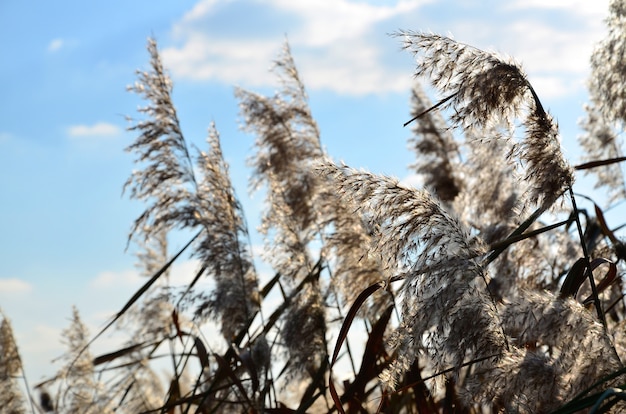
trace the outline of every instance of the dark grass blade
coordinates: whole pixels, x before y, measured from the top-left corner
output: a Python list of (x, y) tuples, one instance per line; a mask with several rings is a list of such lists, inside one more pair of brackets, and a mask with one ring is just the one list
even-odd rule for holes
[(156, 343), (145, 344), (147, 343), (141, 343), (139, 344), (135, 344), (121, 349), (113, 352), (101, 355), (93, 359), (92, 363), (95, 366), (105, 363), (110, 362), (116, 359), (124, 356), (144, 347), (151, 346)]
[(626, 246), (623, 242), (618, 239), (613, 230), (609, 229), (605, 219), (602, 211), (598, 205), (594, 203), (595, 212), (596, 212), (597, 219), (604, 235), (609, 238), (612, 244), (619, 259), (626, 260)]
[(253, 410), (254, 405), (250, 400), (244, 387), (240, 379), (238, 378), (228, 362), (223, 357), (218, 354), (214, 354), (214, 357), (218, 363), (219, 369), (229, 378), (239, 391), (244, 399), (245, 405)]
[(188, 285), (185, 291), (181, 296), (177, 302), (176, 307), (177, 309), (182, 301), (195, 285), (198, 281), (199, 279), (204, 273), (207, 267), (206, 265), (202, 265), (194, 277), (194, 279)]
[(198, 357), (200, 361), (202, 368), (208, 370), (210, 367), (208, 353), (204, 344), (200, 338), (196, 336), (194, 336), (194, 343)]
[(90, 342), (91, 343), (101, 335), (124, 315), (132, 305), (138, 301), (141, 297), (171, 266), (195, 240), (200, 235), (202, 231), (200, 231), (173, 257), (158, 271), (139, 289), (116, 315)]
[(126, 388), (119, 401), (117, 405), (117, 408), (121, 408), (124, 402), (128, 396), (133, 387), (136, 385), (136, 380), (133, 380)]
[(364, 302), (374, 293), (380, 289), (388, 285), (384, 282), (379, 282), (370, 286), (361, 292), (351, 307), (344, 320), (340, 329), (330, 364), (329, 371), (329, 389), (337, 410), (342, 414), (345, 414), (340, 398), (334, 385), (334, 382), (332, 378), (332, 369), (338, 357), (341, 348), (347, 337), (348, 333), (353, 321)]
[(180, 343), (184, 345), (183, 336), (189, 335), (181, 329), (177, 311), (176, 308), (172, 311), (172, 321), (174, 325), (176, 333), (176, 336), (180, 339)]
[(509, 246), (514, 243), (530, 238), (568, 224), (572, 222), (574, 218), (571, 218), (545, 227), (544, 227), (525, 233), (517, 235), (512, 235), (508, 237), (504, 240), (493, 243), (490, 247), (493, 251), (504, 247), (505, 248)]
[[(249, 329), (257, 315), (258, 311), (250, 317), (245, 326), (242, 327), (242, 328), (233, 341), (237, 346), (240, 346), (242, 341), (248, 333)], [(275, 275), (260, 291), (261, 301), (266, 298), (266, 297), (279, 280), (281, 275), (277, 272)]]
[(407, 373), (407, 382), (412, 383), (413, 384), (412, 388), (417, 408), (419, 413), (424, 413), (437, 412), (438, 408), (438, 404), (434, 400), (431, 393), (426, 386), (425, 382), (422, 378), (421, 369), (419, 366), (419, 361), (415, 360), (411, 368)]
[(569, 296), (575, 297), (579, 289), (582, 284), (587, 279), (585, 269), (586, 271), (586, 262), (585, 258), (579, 258), (572, 266), (569, 270), (567, 275), (561, 287), (559, 295), (561, 298), (565, 298)]
[[(180, 400), (181, 396), (179, 377), (178, 373), (172, 380), (168, 392), (168, 398), (166, 402), (166, 405), (174, 403), (179, 400)], [(168, 409), (167, 414), (174, 414), (176, 408), (172, 407)]]
[(271, 280), (267, 282), (265, 286), (261, 289), (260, 294), (263, 299), (268, 295), (271, 290), (278, 281), (280, 278), (280, 273), (276, 273), (274, 277)]
[[(376, 378), (389, 363), (384, 347), (384, 334), (393, 311), (394, 306), (390, 305), (382, 314), (373, 326), (366, 343), (359, 372), (352, 383), (346, 389), (341, 399), (343, 403), (358, 404), (358, 408), (363, 409), (361, 404), (365, 391), (366, 385), (371, 381)], [(384, 357), (385, 361), (382, 365), (377, 363), (380, 357)]]
[(583, 170), (595, 168), (621, 162), (626, 161), (626, 157), (618, 157), (609, 159), (593, 161), (581, 164), (574, 167), (575, 170)]
[[(328, 359), (326, 358), (322, 363), (315, 376), (310, 383), (304, 393), (302, 397), (298, 408), (296, 412), (298, 414), (304, 414), (308, 408), (310, 408), (320, 396), (324, 396), (325, 392), (324, 380), (325, 374), (328, 368)], [(320, 393), (314, 394), (316, 389), (320, 389)]]
[(438, 108), (453, 98), (458, 94), (456, 93), (453, 94), (443, 99), (436, 104), (429, 108), (423, 111), (408, 121), (403, 124), (403, 127), (405, 127), (414, 121), (421, 117)]
[(600, 301), (591, 269), (591, 261), (585, 240), (585, 238), (580, 219), (575, 195), (571, 186), (568, 189), (569, 195), (572, 203), (573, 211), (576, 212), (574, 217), (579, 237), (580, 245), (583, 252), (583, 256), (586, 262), (587, 273), (592, 293), (594, 303), (597, 315), (603, 326), (606, 330), (607, 324), (604, 312)]
[[(620, 401), (626, 401), (626, 393), (623, 389), (619, 388), (610, 388), (603, 393), (598, 400), (594, 405), (590, 411), (590, 414), (601, 414), (606, 413)], [(606, 404), (602, 405), (604, 401), (610, 399)]]
[(607, 236), (612, 243), (615, 244), (621, 243), (617, 238), (614, 233), (614, 232), (609, 229), (604, 216), (603, 212), (598, 205), (594, 203), (594, 207), (597, 218), (601, 228), (604, 235)]
[[(613, 283), (617, 280), (617, 268), (616, 264), (609, 260), (604, 258), (595, 259), (591, 262), (592, 270), (603, 264), (608, 264), (609, 268), (604, 277), (597, 286), (597, 291), (599, 295), (601, 293)], [(593, 303), (594, 297), (591, 295), (583, 301), (583, 305), (587, 305)]]
[(494, 261), (506, 248), (517, 240), (517, 237), (521, 236), (545, 211), (549, 206), (542, 206), (537, 209), (509, 235), (505, 241), (498, 243), (498, 246), (494, 248), (492, 252), (485, 260), (484, 266), (486, 266)]

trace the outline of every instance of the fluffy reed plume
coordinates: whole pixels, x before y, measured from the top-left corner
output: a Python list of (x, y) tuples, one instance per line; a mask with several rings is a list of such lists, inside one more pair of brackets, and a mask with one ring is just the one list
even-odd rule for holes
[[(584, 150), (583, 161), (591, 161), (608, 160), (622, 157), (620, 134), (626, 124), (626, 110), (624, 86), (626, 82), (625, 75), (626, 66), (622, 58), (626, 50), (625, 33), (624, 26), (626, 22), (626, 7), (623, 0), (611, 0), (609, 7), (609, 15), (606, 21), (608, 32), (604, 39), (597, 44), (591, 56), (591, 75), (588, 82), (588, 88), (590, 93), (591, 103), (585, 106), (586, 116), (581, 123), (584, 133), (579, 138), (579, 142)], [(605, 187), (609, 192), (609, 203), (622, 199), (626, 196), (626, 186), (622, 169), (619, 164), (609, 164), (585, 171), (596, 175), (596, 187)]]
[(61, 412), (93, 414), (100, 413), (114, 413), (110, 394), (103, 388), (103, 384), (96, 379), (92, 356), (87, 346), (90, 336), (86, 326), (82, 321), (77, 309), (73, 306), (71, 324), (61, 333), (68, 348), (64, 358), (68, 363), (59, 373), (58, 378), (63, 379), (66, 385), (60, 395), (56, 407)]
[(613, 122), (620, 122), (623, 126), (626, 121), (626, 92), (624, 88), (624, 82), (623, 75), (626, 71), (626, 64), (623, 58), (626, 48), (626, 40), (624, 34), (624, 27), (626, 23), (626, 6), (623, 0), (611, 0), (609, 4), (609, 13), (606, 23), (608, 32), (604, 39), (597, 45), (591, 56), (591, 74), (589, 84), (589, 89), (592, 102), (604, 119)]
[(436, 105), (441, 108), (452, 108), (454, 112), (451, 118), (452, 124), (461, 126), (464, 130), (482, 130), (497, 127), (512, 128), (515, 119), (521, 117), (527, 133), (521, 144), (518, 157), (527, 164), (527, 176), (533, 182), (529, 197), (531, 201), (547, 208), (573, 183), (573, 172), (561, 153), (557, 126), (550, 115), (546, 113), (520, 66), (513, 61), (472, 47), (439, 35), (405, 31), (396, 34), (404, 38), (404, 47), (416, 56), (417, 63), (416, 76), (428, 78), (433, 86), (446, 96)]
[(503, 239), (520, 223), (526, 199), (527, 188), (518, 168), (507, 157), (513, 149), (510, 141), (502, 137), (499, 130), (485, 131), (485, 135), (477, 136), (467, 132), (465, 146), (467, 150), (464, 163), (458, 166), (459, 173), (463, 173), (465, 185), (455, 201), (453, 207), (463, 220), (471, 226), (479, 231), (482, 238), (489, 244)]
[(0, 323), (0, 407), (2, 407), (2, 412), (18, 414), (27, 413), (26, 408), (25, 401), (17, 381), (23, 373), (22, 361), (21, 361), (10, 321), (0, 312), (0, 316), (2, 319)]
[[(172, 314), (174, 307), (172, 303), (173, 299), (169, 277), (169, 268), (160, 278), (158, 286), (147, 291), (138, 310), (125, 315), (124, 320), (133, 330), (132, 339), (128, 346), (141, 342), (156, 342), (172, 334), (171, 324)], [(140, 244), (141, 249), (136, 254), (138, 260), (137, 265), (141, 272), (142, 276), (149, 278), (155, 274), (166, 264), (168, 257), (167, 233), (163, 229)]]
[[(137, 260), (136, 266), (140, 271), (142, 276), (147, 277), (151, 277), (165, 265), (168, 257), (168, 253), (167, 232), (162, 231), (155, 234), (151, 237), (141, 244), (142, 249), (136, 252)], [(162, 279), (168, 280), (170, 273), (168, 268)]]
[[(339, 296), (342, 304), (352, 304), (359, 294), (368, 287), (384, 278), (384, 272), (380, 256), (371, 253), (370, 248), (372, 244), (372, 228), (357, 214), (352, 206), (343, 202), (337, 195), (332, 182), (323, 179), (323, 191), (317, 199), (317, 203), (324, 211), (323, 216), (327, 218), (331, 229), (325, 240), (325, 245), (322, 252), (327, 257), (332, 269), (331, 279), (329, 288)], [(383, 310), (391, 303), (392, 298), (388, 291), (387, 293), (370, 297), (364, 306), (361, 315), (372, 321), (377, 320)]]
[(338, 192), (344, 201), (352, 204), (374, 227), (375, 253), (384, 258), (388, 276), (404, 274), (406, 278), (403, 290), (402, 321), (392, 338), (397, 357), (382, 377), (387, 386), (393, 387), (404, 372), (410, 368), (420, 352), (431, 358), (435, 370), (460, 365), (467, 359), (495, 356), (503, 349), (506, 340), (497, 324), (494, 305), (486, 291), (485, 276), (477, 260), (486, 252), (479, 240), (472, 238), (459, 222), (443, 209), (439, 202), (427, 192), (404, 187), (393, 179), (334, 165), (328, 161), (319, 163), (320, 174), (332, 177)]
[(215, 287), (208, 301), (204, 302), (198, 310), (208, 309), (212, 315), (220, 317), (222, 321), (222, 332), (226, 338), (231, 339), (240, 331), (259, 309), (258, 282), (248, 245), (249, 235), (242, 208), (233, 190), (228, 173), (228, 166), (224, 160), (220, 144), (219, 133), (212, 123), (207, 140), (209, 151), (199, 153), (197, 163), (202, 179), (198, 184), (196, 201), (192, 206), (194, 216), (198, 223), (205, 231), (197, 249), (197, 254), (215, 281)]
[(567, 188), (571, 188), (574, 180), (573, 170), (564, 158), (561, 150), (558, 126), (551, 116), (541, 110), (535, 109), (525, 120), (526, 136), (522, 142), (520, 158), (527, 163), (526, 172), (531, 185), (529, 200), (545, 207), (551, 206), (563, 193)]
[(147, 208), (136, 220), (129, 237), (142, 235), (145, 240), (162, 231), (166, 232), (172, 228), (189, 223), (194, 217), (190, 214), (182, 218), (179, 210), (184, 210), (179, 206), (188, 204), (190, 193), (194, 190), (195, 180), (192, 161), (181, 130), (175, 107), (171, 99), (172, 82), (163, 67), (154, 39), (149, 39), (148, 48), (151, 58), (151, 72), (137, 72), (139, 80), (129, 90), (142, 96), (150, 105), (139, 109), (140, 113), (146, 114), (147, 118), (134, 124), (129, 130), (138, 132), (139, 136), (135, 140), (126, 150), (137, 155), (136, 163), (143, 163), (143, 168), (132, 172), (123, 189), (130, 189), (130, 198), (151, 202)]
[(567, 400), (599, 379), (623, 367), (605, 330), (589, 311), (572, 299), (560, 299), (546, 292), (522, 292), (518, 296), (507, 301), (501, 316), (507, 335), (515, 340), (518, 346), (526, 346), (532, 349), (547, 347), (549, 363), (559, 380), (558, 394), (560, 398)]
[(431, 189), (443, 203), (452, 203), (463, 187), (463, 181), (459, 175), (459, 150), (458, 145), (441, 114), (436, 111), (426, 112), (433, 105), (424, 92), (420, 85), (416, 83), (412, 90), (411, 107), (411, 116), (415, 117), (422, 114), (412, 128), (413, 137), (409, 142), (416, 154), (416, 161), (412, 166), (416, 172), (423, 176), (425, 185)]
[[(212, 314), (223, 318), (222, 332), (229, 341), (242, 329), (258, 308), (257, 291), (257, 279), (247, 247), (248, 235), (241, 208), (230, 182), (227, 165), (223, 159), (217, 130), (213, 124), (209, 127), (208, 152), (200, 152), (195, 163), (190, 155), (187, 144), (182, 134), (176, 111), (171, 99), (172, 83), (162, 65), (155, 41), (149, 40), (148, 47), (151, 57), (151, 72), (139, 72), (139, 81), (129, 89), (140, 94), (152, 104), (139, 110), (147, 115), (148, 119), (136, 123), (131, 129), (140, 133), (139, 137), (126, 149), (138, 155), (137, 162), (143, 164), (143, 169), (133, 172), (125, 187), (130, 189), (131, 198), (147, 201), (149, 205), (136, 221), (130, 237), (142, 235), (144, 243), (176, 228), (202, 229), (202, 236), (196, 244), (194, 254), (201, 259), (203, 269), (216, 280), (216, 289), (198, 305), (198, 312), (204, 316)], [(195, 173), (194, 164), (197, 168), (199, 177)]]
[[(328, 190), (327, 185), (312, 169), (311, 162), (323, 155), (318, 128), (308, 105), (308, 97), (295, 65), (289, 46), (286, 42), (273, 68), (282, 87), (272, 98), (238, 88), (235, 94), (239, 98), (244, 130), (256, 135), (255, 154), (249, 161), (254, 169), (251, 184), (253, 189), (265, 186), (267, 191), (266, 200), (267, 209), (262, 219), (261, 231), (266, 235), (267, 257), (277, 271), (289, 282), (298, 281), (311, 273), (317, 260), (311, 259), (311, 253), (318, 248), (316, 243), (322, 242), (320, 255), (325, 259), (334, 261), (337, 266), (332, 272), (333, 282), (330, 288), (340, 293), (344, 299), (351, 300), (363, 289), (380, 279), (380, 268), (375, 259), (365, 257), (369, 240), (369, 236), (361, 221), (342, 205), (334, 193)], [(295, 303), (308, 303), (311, 297), (319, 296), (306, 294), (304, 298), (297, 298)], [(384, 300), (371, 304), (373, 309), (381, 310)]]
[[(291, 360), (303, 362), (308, 361), (322, 361), (326, 352), (323, 339), (326, 331), (320, 288), (317, 280), (315, 261), (311, 256), (312, 242), (320, 238), (320, 221), (314, 202), (320, 190), (318, 179), (311, 169), (310, 162), (322, 154), (317, 125), (312, 117), (304, 87), (300, 79), (287, 42), (275, 63), (274, 69), (282, 86), (280, 90), (273, 98), (240, 89), (235, 93), (240, 103), (240, 112), (243, 119), (243, 129), (256, 135), (256, 152), (250, 162), (254, 169), (252, 188), (266, 187), (266, 210), (262, 219), (261, 231), (265, 236), (268, 258), (274, 268), (290, 286), (310, 278), (302, 290), (289, 293), (294, 296), (290, 310), (284, 315), (286, 328), (282, 333), (284, 343), (287, 347)], [(299, 366), (295, 364), (289, 368), (297, 371), (312, 370), (309, 362)], [(307, 310), (311, 310), (312, 317), (304, 315)], [(307, 328), (303, 332), (301, 323)]]
[[(483, 403), (491, 400), (493, 409), (503, 409), (507, 412), (532, 413), (553, 411), (599, 380), (623, 367), (614, 350), (611, 340), (602, 327), (583, 306), (571, 299), (558, 298), (548, 292), (519, 290), (515, 296), (505, 300), (500, 311), (500, 319), (505, 333), (510, 340), (510, 346), (493, 365), (484, 370), (480, 367), (468, 377), (464, 396), (468, 403)], [(615, 379), (610, 383), (619, 384), (621, 379)]]
[[(480, 367), (467, 377), (464, 397), (468, 403), (484, 403), (490, 400), (494, 409), (503, 409), (508, 412), (532, 413), (553, 411), (602, 378), (623, 367), (614, 350), (611, 341), (602, 327), (584, 307), (572, 300), (558, 298), (545, 291), (531, 291), (519, 290), (514, 298), (505, 300), (500, 312), (500, 319), (506, 335), (511, 340), (510, 346), (495, 363), (484, 370)], [(613, 380), (616, 385), (620, 380)]]
[[(350, 203), (374, 225), (375, 252), (388, 259), (387, 275), (401, 275), (406, 279), (403, 287), (402, 321), (390, 338), (390, 345), (395, 348), (395, 359), (380, 379), (392, 389), (418, 359), (430, 372), (449, 372), (448, 381), (457, 387), (461, 399), (467, 407), (488, 405), (494, 410), (525, 413), (545, 412), (555, 409), (601, 378), (623, 367), (604, 329), (583, 306), (570, 299), (562, 299), (542, 290), (528, 291), (517, 287), (497, 305), (486, 286), (489, 277), (481, 266), (479, 258), (486, 252), (480, 240), (476, 239), (427, 192), (403, 187), (395, 180), (324, 161), (319, 166), (320, 174), (331, 176), (342, 199)], [(472, 366), (467, 371), (460, 368), (466, 363)]]
[[(503, 137), (500, 130), (485, 130), (481, 136), (476, 136), (469, 131), (465, 133), (465, 161), (459, 168), (465, 179), (465, 187), (455, 200), (453, 207), (463, 221), (469, 225), (488, 245), (493, 245), (507, 238), (521, 223), (524, 217), (528, 216), (529, 196), (529, 182), (525, 179), (524, 172), (517, 164), (508, 158), (508, 154), (515, 150), (513, 142)], [(577, 242), (567, 231), (557, 230), (517, 242), (514, 248), (505, 250), (489, 267), (492, 277), (490, 291), (497, 297), (512, 295), (519, 288), (556, 291), (562, 277), (579, 256)], [(546, 225), (541, 219), (529, 227), (528, 231), (536, 230)]]
[(238, 88), (235, 93), (239, 101), (244, 130), (256, 135), (256, 154), (249, 160), (254, 170), (251, 182), (253, 190), (265, 185), (267, 189), (266, 203), (267, 209), (264, 215), (261, 230), (266, 235), (270, 232), (274, 232), (270, 256), (276, 269), (285, 276), (297, 279), (297, 274), (304, 275), (311, 270), (313, 265), (306, 251), (307, 246), (315, 236), (318, 230), (312, 199), (317, 189), (317, 178), (311, 173), (308, 163), (322, 154), (317, 125), (313, 119), (308, 104), (308, 99), (294, 63), (288, 44), (285, 43), (281, 54), (275, 62), (274, 70), (281, 84), (281, 89), (274, 97), (267, 97)]
[(311, 377), (315, 377), (316, 372), (322, 364), (324, 355), (322, 350), (326, 349), (326, 341), (325, 337), (326, 327), (324, 302), (319, 289), (319, 280), (305, 285), (297, 295), (289, 310), (289, 314), (286, 318), (281, 333), (284, 343), (289, 352), (289, 370), (294, 373), (305, 372), (309, 373)]
[[(581, 123), (584, 132), (579, 138), (580, 145), (584, 150), (582, 160), (586, 162), (619, 158), (623, 156), (617, 130), (602, 116), (594, 106), (585, 104), (586, 116)], [(620, 164), (615, 163), (609, 165), (599, 166), (593, 169), (586, 170), (587, 173), (593, 173), (596, 177), (596, 188), (605, 187), (609, 193), (609, 203), (626, 198), (626, 185)]]

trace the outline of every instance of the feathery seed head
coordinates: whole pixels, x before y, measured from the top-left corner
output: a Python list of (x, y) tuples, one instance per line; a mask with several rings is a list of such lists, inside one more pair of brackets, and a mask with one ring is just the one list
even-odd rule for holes
[(431, 357), (436, 368), (460, 365), (466, 357), (490, 355), (504, 347), (505, 341), (498, 326), (495, 308), (485, 289), (485, 275), (476, 259), (486, 253), (482, 244), (477, 238), (471, 238), (468, 231), (427, 192), (404, 187), (393, 179), (334, 165), (331, 161), (320, 161), (318, 168), (320, 174), (332, 180), (340, 197), (355, 208), (375, 229), (373, 250), (386, 259), (386, 270), (390, 276), (404, 273), (407, 278), (403, 289), (402, 322), (391, 338), (391, 345), (396, 348), (397, 358), (380, 378), (392, 388), (399, 378), (412, 365), (419, 351)]
[(417, 161), (413, 166), (417, 172), (424, 176), (426, 185), (432, 188), (441, 201), (451, 203), (462, 189), (463, 182), (457, 171), (459, 166), (456, 159), (459, 153), (458, 146), (451, 132), (447, 127), (443, 118), (437, 111), (424, 112), (433, 106), (422, 89), (417, 83), (412, 90), (412, 104), (411, 115), (415, 117), (423, 113), (416, 121), (412, 129), (414, 136), (410, 141), (417, 155)]
[(556, 124), (545, 111), (521, 67), (511, 60), (457, 42), (449, 38), (437, 35), (411, 32), (401, 32), (397, 34), (404, 37), (404, 47), (414, 53), (417, 59), (416, 76), (427, 76), (434, 87), (448, 96), (440, 103), (455, 110), (451, 120), (454, 125), (460, 125), (464, 130), (477, 132), (486, 130), (491, 131), (507, 126), (509, 130), (513, 129), (515, 119), (522, 116), (527, 132), (520, 155), (523, 161), (528, 163), (528, 176), (534, 183), (530, 197), (532, 201), (548, 207), (574, 182), (572, 169), (563, 158), (558, 140), (558, 130)]

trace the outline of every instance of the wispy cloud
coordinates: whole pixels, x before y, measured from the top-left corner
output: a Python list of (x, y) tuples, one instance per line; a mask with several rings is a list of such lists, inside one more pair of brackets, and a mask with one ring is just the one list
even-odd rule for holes
[(533, 9), (556, 10), (572, 13), (587, 17), (596, 16), (605, 16), (608, 9), (609, 0), (597, 0), (592, 2), (588, 0), (514, 0), (514, 1), (503, 3), (509, 8), (513, 10)]
[(404, 186), (415, 188), (423, 188), (424, 186), (424, 179), (421, 175), (417, 174), (409, 174), (400, 180), (400, 184)]
[(104, 122), (99, 122), (92, 125), (87, 125), (83, 124), (79, 125), (74, 125), (67, 128), (67, 132), (70, 137), (75, 138), (107, 137), (112, 137), (120, 135), (122, 131), (119, 127), (113, 124)]
[[(128, 269), (119, 271), (103, 271), (97, 274), (95, 278), (90, 283), (90, 287), (94, 289), (110, 289), (124, 287), (139, 287), (148, 281), (148, 278), (140, 275), (139, 271), (135, 269)], [(199, 262), (196, 260), (186, 260), (179, 263), (174, 263), (171, 268), (169, 282), (173, 285), (183, 285), (192, 281), (199, 268)]]
[[(175, 44), (163, 49), (163, 58), (175, 77), (196, 81), (214, 81), (253, 87), (273, 85), (273, 77), (267, 70), (278, 52), (283, 38), (287, 35), (303, 79), (308, 89), (329, 90), (340, 94), (359, 95), (406, 91), (411, 86), (410, 66), (404, 66), (397, 48), (387, 34), (397, 29), (434, 30), (443, 34), (452, 33), (458, 40), (485, 48), (492, 46), (519, 59), (536, 83), (544, 85), (543, 97), (560, 97), (577, 92), (583, 86), (593, 45), (603, 33), (602, 17), (606, 14), (608, 0), (602, 0), (602, 5), (583, 0), (519, 1), (494, 5), (475, 2), (463, 13), (460, 6), (450, 0), (399, 1), (374, 5), (352, 0), (323, 1), (305, 0), (296, 2), (288, 0), (272, 0), (262, 3), (239, 0), (224, 1), (205, 0), (199, 2), (172, 29)], [(489, 12), (481, 13), (480, 7), (490, 7)], [(481, 16), (490, 16), (488, 22)], [(447, 19), (436, 17), (445, 14)]]
[[(396, 70), (385, 62), (389, 38), (378, 26), (399, 16), (416, 11), (431, 0), (415, 1), (402, 1), (383, 6), (345, 0), (329, 1), (301, 1), (273, 0), (261, 5), (252, 2), (234, 1), (222, 3), (209, 0), (200, 2), (174, 26), (173, 33), (180, 45), (163, 49), (164, 61), (175, 76), (195, 80), (211, 80), (247, 86), (261, 86), (271, 84), (272, 77), (267, 70), (278, 52), (283, 38), (287, 35), (299, 68), (308, 88), (332, 90), (341, 93), (354, 95), (405, 90), (411, 83), (410, 73), (402, 72), (405, 76), (391, 76)], [(227, 19), (230, 29), (219, 30)], [(244, 16), (254, 15), (254, 21)]]
[(484, 13), (484, 18), (480, 13), (476, 13), (473, 18), (465, 19), (460, 18), (452, 24), (454, 36), (457, 40), (485, 49), (491, 49), (512, 56), (521, 63), (542, 98), (560, 98), (578, 93), (584, 88), (589, 71), (589, 59), (595, 44), (604, 37), (605, 29), (603, 21), (608, 9), (608, 1), (603, 0), (601, 5), (592, 2), (576, 1), (521, 1), (499, 3), (490, 13)]
[(23, 280), (16, 278), (5, 278), (0, 280), (0, 294), (13, 294), (26, 293), (31, 292), (33, 288), (31, 284)]
[(52, 53), (56, 52), (62, 48), (64, 44), (64, 40), (60, 38), (54, 38), (48, 45), (47, 50)]
[(116, 272), (110, 271), (105, 271), (101, 272), (94, 278), (90, 284), (92, 288), (101, 289), (105, 289), (114, 288), (122, 286), (126, 287), (129, 286), (138, 286), (143, 282), (147, 281), (140, 276), (136, 270), (125, 270)]

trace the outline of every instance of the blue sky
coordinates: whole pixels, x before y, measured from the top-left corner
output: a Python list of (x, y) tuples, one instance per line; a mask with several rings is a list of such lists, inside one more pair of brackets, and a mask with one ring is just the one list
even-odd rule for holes
[[(127, 235), (142, 206), (122, 195), (122, 186), (133, 168), (131, 155), (122, 150), (133, 141), (125, 116), (134, 116), (141, 101), (124, 89), (135, 81), (134, 70), (147, 67), (146, 38), (155, 37), (174, 82), (174, 99), (186, 138), (202, 148), (209, 122), (216, 121), (235, 187), (245, 205), (251, 229), (257, 226), (261, 197), (248, 196), (246, 159), (251, 153), (253, 138), (239, 131), (238, 108), (232, 92), (235, 85), (271, 95), (276, 85), (268, 69), (286, 37), (309, 94), (312, 111), (320, 126), (322, 141), (331, 156), (352, 165), (410, 180), (413, 155), (405, 143), (411, 132), (401, 126), (408, 118), (413, 66), (411, 55), (400, 50), (399, 40), (388, 35), (402, 28), (452, 34), (459, 41), (513, 56), (523, 65), (544, 104), (560, 123), (566, 155), (574, 164), (578, 159), (576, 122), (582, 115), (589, 54), (603, 34), (608, 1), (525, 0), (497, 1), (417, 1), (293, 0), (125, 1), (92, 2), (60, 0), (56, 2), (3, 0), (0, 4), (0, 190), (0, 246), (3, 253), (0, 268), (0, 307), (12, 322), (29, 379), (35, 382), (56, 369), (48, 362), (63, 352), (60, 337), (75, 304), (93, 332), (129, 298), (141, 281), (135, 268), (132, 248), (125, 252)], [(193, 268), (193, 261), (180, 263), (176, 272), (181, 275)], [(180, 247), (186, 240), (173, 240), (171, 248)]]

